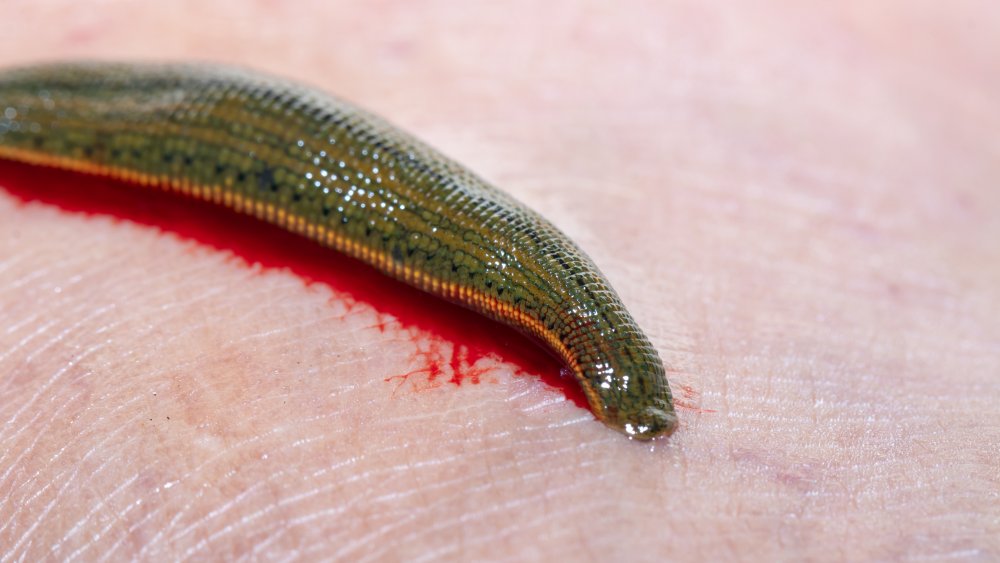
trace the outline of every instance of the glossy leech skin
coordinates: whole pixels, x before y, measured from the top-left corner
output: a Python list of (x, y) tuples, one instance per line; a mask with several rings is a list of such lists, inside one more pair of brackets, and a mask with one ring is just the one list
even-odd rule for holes
[(305, 236), (365, 262), (388, 275), (539, 338), (573, 371), (597, 419), (635, 439), (649, 439), (672, 432), (677, 422), (661, 359), (596, 266), (577, 246), (541, 216), (422, 143), (376, 117), (322, 92), (240, 69), (213, 66), (91, 63), (46, 65), (0, 71), (0, 157), (122, 179), (139, 185), (160, 187), (233, 208)]

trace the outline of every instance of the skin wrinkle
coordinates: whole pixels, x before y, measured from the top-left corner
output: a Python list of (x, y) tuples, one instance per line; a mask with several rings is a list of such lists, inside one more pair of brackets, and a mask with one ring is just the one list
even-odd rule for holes
[[(107, 312), (114, 309), (114, 304), (95, 309), (92, 305), (79, 304), (76, 306), (87, 312), (81, 319), (64, 330), (54, 338), (50, 338), (46, 344), (38, 347), (34, 352), (25, 358), (25, 362), (30, 362), (36, 357), (47, 351), (53, 346), (57, 344), (71, 331), (94, 321)], [(31, 334), (23, 338), (10, 353), (15, 352), (29, 343), (36, 337), (45, 334), (49, 328), (59, 323), (59, 317), (54, 317), (52, 321), (47, 323)], [(109, 325), (105, 324), (93, 331), (93, 333), (100, 333), (120, 323), (112, 323)], [(80, 279), (85, 279), (90, 276), (80, 276)]]
[[(100, 348), (98, 347), (93, 347), (89, 350), (83, 351), (77, 355), (75, 359), (69, 362), (43, 383), (40, 389), (36, 390), (34, 394), (23, 403), (21, 404), (19, 409), (4, 423), (6, 427), (12, 426), (19, 416), (25, 412), (33, 405), (37, 403), (41, 395), (61, 379), (63, 375), (77, 368), (81, 360), (85, 359), (88, 354)], [(16, 437), (18, 429), (14, 429), (14, 434)]]
[[(98, 308), (77, 306), (81, 312), (86, 311), (86, 314), (82, 315), (79, 320), (67, 326), (55, 334), (49, 334), (44, 344), (37, 346), (32, 353), (28, 354), (24, 357), (24, 363), (31, 363), (44, 354), (61, 345), (65, 345), (67, 338), (84, 326), (98, 322), (111, 311), (115, 309), (115, 305), (108, 305)], [(27, 338), (19, 342), (20, 347), (25, 347), (33, 340), (50, 332), (50, 328), (57, 324), (48, 324), (39, 331), (35, 331)], [(98, 334), (109, 325), (103, 323), (93, 334)], [(91, 351), (99, 351), (96, 347)], [(77, 361), (84, 359), (80, 356), (79, 360), (70, 360)], [(71, 314), (77, 311), (69, 310)], [(112, 326), (117, 323), (111, 323)]]
[[(179, 533), (174, 535), (170, 540), (172, 544), (178, 539), (182, 538), (188, 533), (208, 520), (226, 512), (232, 507), (240, 502), (244, 498), (254, 492), (254, 486), (246, 490), (200, 519), (193, 522)], [(216, 538), (231, 533), (234, 529), (234, 525), (230, 524), (225, 526), (218, 531), (201, 539), (181, 556), (185, 559), (189, 558), (196, 552), (201, 551)], [(241, 519), (238, 523), (245, 525), (246, 519)]]
[[(138, 474), (136, 474), (126, 480), (108, 494), (106, 498), (100, 499), (86, 515), (78, 520), (65, 532), (60, 540), (52, 545), (50, 552), (53, 555), (57, 555), (60, 549), (61, 544), (67, 539), (79, 533), (84, 525), (99, 512), (105, 509), (108, 505), (108, 500), (112, 499), (124, 492), (138, 479)], [(78, 557), (93, 545), (92, 543), (85, 543), (85, 544), (64, 558), (65, 560), (71, 561)], [(97, 536), (101, 536), (117, 523), (117, 521), (111, 521), (105, 526)]]
[[(28, 478), (23, 480), (19, 486), (11, 490), (11, 493), (19, 492), (20, 489), (40, 481), (39, 476), (42, 470), (38, 470)], [(37, 498), (52, 486), (54, 482), (47, 482), (29, 496), (21, 500), (29, 502)], [(51, 456), (52, 460), (58, 463), (60, 458), (70, 446), (66, 446)], [(64, 407), (79, 397), (83, 393), (78, 393), (70, 397), (67, 400), (61, 407)], [(13, 514), (0, 528), (0, 532), (8, 526), (13, 521), (16, 514)], [(89, 455), (92, 451), (87, 451), (85, 455)], [(21, 510), (19, 506), (17, 510)], [(68, 469), (63, 471), (69, 471)]]
[[(60, 459), (70, 446), (70, 442), (68, 444), (49, 457), (50, 461), (58, 463)], [(68, 398), (60, 407), (65, 408), (79, 398), (84, 393), (80, 392)], [(33, 481), (37, 481), (40, 470), (33, 475), (29, 479), (25, 479), (22, 486), (31, 484)], [(83, 428), (73, 437), (78, 440), (87, 436), (87, 429)], [(118, 411), (124, 410), (125, 405), (121, 405), (110, 410), (108, 414), (113, 415)], [(100, 468), (106, 466), (107, 462), (106, 460), (93, 474), (99, 474)], [(47, 423), (42, 427), (43, 431), (49, 429), (52, 425)], [(42, 490), (46, 489), (52, 483), (46, 483)], [(90, 455), (93, 450), (88, 450), (84, 455)], [(28, 448), (25, 453), (30, 454), (32, 449)]]
[[(423, 533), (447, 529), (467, 529), (466, 526), (471, 525), (487, 517), (492, 513), (510, 509), (516, 509), (531, 505), (532, 501), (537, 501), (538, 497), (524, 496), (511, 501), (505, 505), (489, 507), (481, 510), (455, 515), (454, 519), (438, 521), (431, 525), (429, 530), (424, 529), (399, 538), (400, 542), (405, 543)], [(470, 543), (485, 543), (491, 539), (503, 537), (502, 530), (492, 530), (488, 533), (483, 534)], [(552, 492), (576, 489), (576, 485), (572, 484), (557, 488)], [(377, 551), (369, 554), (369, 559), (376, 559), (385, 553), (385, 549), (381, 552)], [(460, 546), (452, 546), (446, 553), (459, 551)], [(434, 552), (422, 555), (421, 559), (431, 559)], [(462, 547), (466, 547), (466, 538), (463, 537)], [(544, 493), (540, 495), (544, 501)]]
[[(179, 534), (174, 534), (173, 539), (175, 540), (182, 537), (201, 524), (201, 522), (199, 521), (193, 523), (181, 531)], [(234, 507), (239, 499), (234, 499), (234, 501), (225, 505), (224, 509), (219, 510), (208, 516), (213, 516), (219, 514)], [(309, 496), (319, 494), (321, 489), (311, 490), (307, 495), (302, 495), (298, 498), (305, 498)], [(293, 498), (288, 500), (294, 500)], [(244, 516), (244, 522), (246, 521)]]
[[(36, 324), (41, 315), (37, 313), (33, 313), (24, 317), (23, 317), (12, 323), (3, 323), (6, 326), (5, 335), (12, 335), (20, 329), (24, 327)], [(0, 360), (5, 356), (0, 355)]]
[[(75, 464), (68, 470), (56, 475), (57, 478), (62, 477), (68, 472), (68, 477), (63, 485), (56, 491), (55, 496), (44, 505), (34, 522), (30, 525), (12, 545), (10, 550), (14, 551), (21, 545), (29, 540), (31, 533), (44, 522), (46, 516), (55, 506), (63, 492), (68, 490), (74, 479), (79, 473), (81, 464)], [(33, 495), (25, 499), (23, 504), (18, 507), (10, 516), (8, 520), (0, 526), (1, 533), (14, 521), (25, 505), (29, 505), (49, 488), (50, 482), (41, 488)], [(95, 447), (86, 453), (81, 461), (86, 461), (101, 443), (97, 443)], [(107, 442), (116, 436), (118, 432), (112, 432), (101, 442)], [(124, 430), (123, 426), (120, 431)]]
[(40, 326), (35, 328), (33, 332), (25, 336), (14, 345), (14, 349), (10, 353), (4, 355), (9, 356), (31, 342), (37, 336), (46, 332), (53, 326), (59, 323), (59, 319), (53, 319)]
[[(100, 529), (97, 533), (91, 534), (84, 544), (64, 559), (68, 561), (72, 561), (77, 557), (88, 550), (101, 538), (110, 530), (120, 523), (123, 515), (132, 510), (138, 505), (131, 503), (121, 512), (115, 514), (115, 518), (112, 519)], [(124, 491), (137, 480), (139, 476), (135, 475), (115, 491), (115, 495), (120, 491)], [(58, 548), (58, 544), (53, 546), (51, 551), (54, 555)], [(100, 508), (105, 505), (99, 505)]]
[[(243, 443), (232, 444), (226, 452), (221, 451), (205, 462), (202, 466), (195, 468), (187, 474), (179, 478), (180, 481), (189, 480), (194, 475), (199, 472), (204, 468), (217, 459), (222, 457), (230, 451), (240, 448), (244, 445), (253, 443), (259, 440), (257, 436), (246, 439)], [(198, 525), (198, 521), (183, 529), (179, 535), (175, 535), (174, 539), (183, 536)], [(226, 505), (226, 511), (237, 503), (233, 502)], [(333, 417), (337, 413), (331, 413), (326, 416)], [(178, 512), (178, 517), (182, 514)], [(276, 432), (281, 429), (275, 429)], [(291, 447), (295, 447), (294, 443)], [(177, 522), (175, 517), (174, 522)], [(151, 544), (156, 542), (150, 542)]]
[[(501, 485), (504, 483), (495, 481), (488, 485), (480, 485), (471, 487), (456, 487), (456, 493), (450, 496), (445, 495), (437, 496), (433, 501), (421, 503), (422, 511), (430, 511), (439, 506), (445, 505), (451, 500), (478, 492), (485, 488)], [(339, 551), (339, 556), (345, 556), (353, 551), (348, 547), (363, 545), (369, 541), (374, 541), (377, 537), (388, 534), (400, 526), (417, 519), (420, 515), (414, 514), (409, 516), (395, 526), (383, 527), (365, 537), (357, 538)], [(475, 481), (475, 476), (470, 475), (468, 479), (458, 479), (458, 483), (471, 480)], [(464, 513), (462, 517), (464, 521), (469, 519), (468, 513)], [(522, 482), (521, 478), (514, 478), (511, 482)], [(434, 529), (445, 527), (438, 524), (433, 524)], [(443, 483), (438, 486), (448, 485)], [(424, 488), (419, 490), (424, 493)], [(404, 536), (401, 540), (406, 540)]]

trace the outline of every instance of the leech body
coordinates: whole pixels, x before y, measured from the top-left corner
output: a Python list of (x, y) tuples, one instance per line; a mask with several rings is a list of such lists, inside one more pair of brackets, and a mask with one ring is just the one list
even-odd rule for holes
[(427, 146), (376, 117), (321, 92), (273, 78), (231, 68), (188, 65), (140, 65), (97, 63), (48, 65), (0, 71), (0, 157), (122, 179), (143, 185), (157, 186), (218, 203), (278, 225), (364, 261), (392, 277), (517, 328), (542, 340), (571, 368), (597, 419), (632, 437), (646, 440), (672, 431), (677, 421), (662, 362), (604, 277), (578, 247), (542, 217)]

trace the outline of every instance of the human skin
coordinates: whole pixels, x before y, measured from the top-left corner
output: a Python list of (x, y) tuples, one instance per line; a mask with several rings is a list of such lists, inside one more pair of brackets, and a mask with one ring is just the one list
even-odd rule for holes
[(388, 3), (365, 5), (205, 2), (76, 4), (38, 1), (7, 7), (19, 20), (0, 36), (0, 65), (68, 57), (204, 59), (244, 64), (307, 82), (355, 101), (406, 128), (535, 208), (579, 242), (606, 273), (664, 358), (682, 421), (677, 433), (651, 444), (630, 443), (501, 352), (459, 369), (490, 374), (481, 383), (456, 385), (425, 376), (431, 358), (448, 366), (464, 345), (325, 283), (310, 283), (292, 269), (248, 265), (229, 250), (125, 217), (79, 212), (51, 202), (26, 202), (22, 191), (0, 189), (0, 560), (161, 558), (528, 559), (1000, 559), (1000, 134), (1000, 70), (995, 60), (1000, 14), (988, 3), (760, 3), (712, 8), (700, 2), (496, 4)]

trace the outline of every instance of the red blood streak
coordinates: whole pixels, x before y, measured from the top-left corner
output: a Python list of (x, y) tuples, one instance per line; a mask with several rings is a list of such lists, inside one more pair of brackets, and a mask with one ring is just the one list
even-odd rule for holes
[(675, 397), (674, 402), (675, 406), (679, 409), (689, 410), (699, 414), (715, 413), (716, 411), (712, 409), (705, 409), (700, 407), (701, 401), (701, 393), (689, 385), (684, 384), (680, 386), (683, 398), (679, 397)]
[[(419, 355), (426, 366), (409, 374), (390, 377), (386, 381), (406, 381), (413, 375), (422, 375), (431, 386), (492, 381), (476, 363), (480, 359), (495, 358), (514, 364), (522, 374), (537, 375), (548, 385), (559, 390), (579, 406), (586, 408), (585, 396), (572, 379), (562, 374), (559, 362), (532, 340), (509, 328), (386, 277), (367, 265), (274, 226), (216, 205), (153, 189), (139, 187), (110, 179), (0, 160), (0, 186), (23, 203), (36, 201), (55, 206), (68, 213), (109, 216), (141, 225), (151, 226), (217, 250), (230, 252), (250, 267), (258, 263), (263, 269), (289, 270), (307, 284), (319, 283), (360, 303), (368, 303), (385, 318), (394, 318), (404, 327), (416, 328), (411, 334), (431, 335), (429, 349), (423, 348)], [(454, 352), (446, 353), (449, 342)]]

